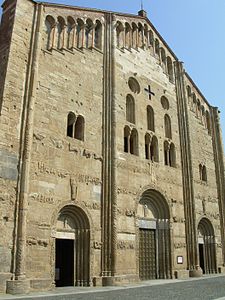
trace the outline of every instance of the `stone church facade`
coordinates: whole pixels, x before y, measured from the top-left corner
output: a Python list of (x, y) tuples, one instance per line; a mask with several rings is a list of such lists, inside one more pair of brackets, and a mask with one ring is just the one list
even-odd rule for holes
[(3, 5), (0, 33), (0, 230), (0, 292), (23, 293), (28, 291), (49, 289), (55, 286), (75, 286), (108, 285), (152, 279), (177, 278), (223, 272), (225, 260), (224, 225), (225, 219), (224, 171), (223, 152), (218, 109), (210, 105), (185, 70), (182, 64), (149, 20), (145, 11), (141, 10), (138, 15), (125, 14), (24, 0), (6, 0)]

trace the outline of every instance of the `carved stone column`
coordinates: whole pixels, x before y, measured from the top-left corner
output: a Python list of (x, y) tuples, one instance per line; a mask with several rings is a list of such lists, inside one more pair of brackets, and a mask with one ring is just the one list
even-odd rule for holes
[(184, 81), (184, 70), (181, 62), (176, 61), (175, 64), (176, 91), (177, 97), (178, 120), (180, 136), (181, 158), (183, 189), (184, 211), (185, 216), (186, 238), (187, 260), (187, 265), (190, 277), (196, 277), (201, 276), (202, 273), (198, 265), (198, 255), (197, 238), (196, 219), (194, 198), (193, 177), (192, 165), (191, 146), (188, 117), (188, 112)]
[(219, 208), (220, 217), (221, 237), (222, 249), (223, 265), (225, 268), (225, 183), (224, 162), (224, 158), (222, 138), (220, 126), (220, 124), (218, 108), (214, 107), (211, 107), (210, 111), (211, 115), (212, 125), (211, 127), (213, 147), (214, 151), (214, 156), (216, 176), (217, 189), (217, 193)]

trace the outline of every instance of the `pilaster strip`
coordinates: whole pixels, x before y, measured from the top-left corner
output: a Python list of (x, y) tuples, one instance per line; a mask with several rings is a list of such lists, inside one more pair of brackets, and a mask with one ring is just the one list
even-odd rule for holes
[(30, 164), (32, 148), (33, 138), (33, 124), (35, 103), (37, 86), (38, 68), (38, 62), (40, 50), (41, 33), (40, 29), (42, 22), (42, 12), (43, 8), (41, 4), (36, 4), (36, 19), (34, 22), (35, 27), (34, 34), (34, 38), (32, 46), (30, 51), (30, 74), (28, 71), (27, 81), (28, 79), (29, 84), (27, 87), (27, 98), (25, 102), (26, 108), (25, 128), (23, 146), (23, 150), (21, 154), (22, 160), (21, 171), (21, 175), (19, 179), (19, 207), (18, 214), (17, 237), (15, 276), (15, 279), (26, 279), (26, 229), (27, 217), (28, 201), (30, 178)]
[(107, 13), (105, 16), (106, 21), (105, 25), (104, 46), (104, 57), (103, 62), (104, 68), (103, 81), (104, 79), (103, 108), (103, 175), (102, 173), (103, 181), (102, 206), (102, 238), (103, 242), (102, 261), (102, 276), (113, 276), (115, 272), (116, 236), (116, 182), (115, 169), (116, 165), (115, 160), (116, 155), (115, 140), (116, 129), (115, 108), (115, 67), (115, 56), (114, 54), (115, 50), (113, 14)]
[(194, 196), (193, 180), (192, 161), (190, 142), (190, 134), (188, 120), (188, 114), (187, 101), (185, 92), (184, 77), (183, 78), (184, 72), (183, 67), (181, 62), (176, 61), (175, 64), (176, 86), (177, 101), (178, 113), (178, 117), (180, 137), (181, 157), (182, 172), (183, 188), (184, 206), (185, 214), (186, 237), (187, 257), (187, 264), (189, 270), (193, 270), (197, 269), (198, 261), (197, 236)]

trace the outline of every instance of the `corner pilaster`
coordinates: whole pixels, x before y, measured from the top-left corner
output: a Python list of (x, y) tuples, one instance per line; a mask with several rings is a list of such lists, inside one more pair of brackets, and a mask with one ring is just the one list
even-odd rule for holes
[(219, 113), (218, 108), (214, 107), (211, 107), (210, 109), (212, 124), (211, 132), (212, 134), (212, 139), (214, 154), (215, 169), (216, 175), (217, 189), (217, 193), (219, 208), (220, 218), (221, 236), (222, 248), (223, 268), (225, 265), (225, 181), (224, 162), (224, 158), (222, 138), (220, 123)]
[[(30, 166), (33, 138), (33, 124), (35, 104), (38, 75), (38, 62), (40, 50), (41, 33), (42, 15), (43, 8), (42, 4), (34, 4), (34, 10), (33, 33), (31, 37), (31, 45), (27, 69), (26, 80), (27, 85), (24, 94), (24, 108), (23, 106), (24, 113), (22, 122), (21, 137), (21, 142), (22, 146), (20, 152), (20, 168), (19, 172), (17, 197), (18, 201), (18, 214), (16, 220), (15, 229), (14, 254), (13, 252), (14, 262), (14, 267), (12, 280), (6, 282), (7, 287), (6, 288), (7, 293), (16, 294), (21, 294), (28, 293), (30, 289), (30, 281), (26, 276), (26, 250), (27, 228), (27, 222), (28, 200), (30, 180)], [(17, 3), (17, 9), (19, 8), (20, 2)]]

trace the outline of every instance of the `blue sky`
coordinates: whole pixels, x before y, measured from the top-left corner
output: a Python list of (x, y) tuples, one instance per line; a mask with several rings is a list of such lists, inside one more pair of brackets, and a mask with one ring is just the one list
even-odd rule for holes
[[(225, 0), (143, 0), (144, 8), (147, 12), (149, 18), (166, 41), (181, 61), (183, 61), (186, 70), (195, 82), (211, 105), (219, 107), (221, 114), (221, 122), (223, 133), (223, 139), (225, 142), (225, 95), (223, 95), (223, 86), (225, 86), (224, 78), (225, 62), (225, 19), (224, 15), (225, 9)], [(74, 1), (70, 0), (55, 0), (46, 2), (61, 3), (78, 6), (97, 8), (115, 11), (133, 13), (137, 13), (141, 5), (141, 0), (115, 0), (111, 1), (95, 0), (78, 0)]]

